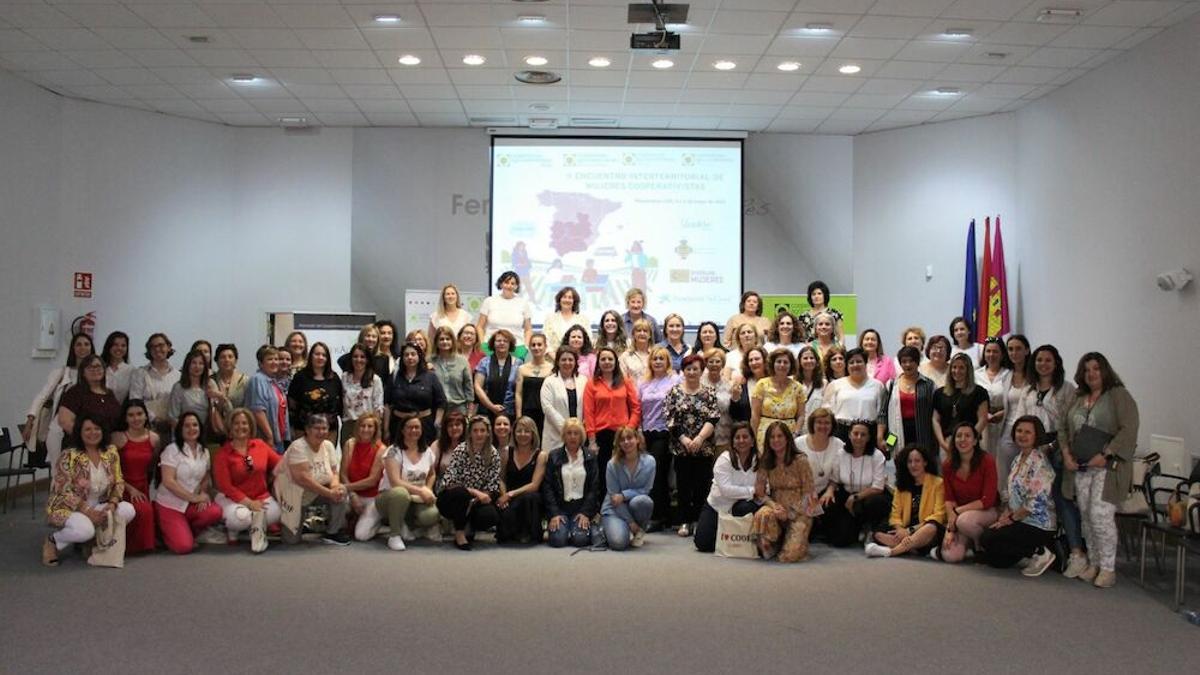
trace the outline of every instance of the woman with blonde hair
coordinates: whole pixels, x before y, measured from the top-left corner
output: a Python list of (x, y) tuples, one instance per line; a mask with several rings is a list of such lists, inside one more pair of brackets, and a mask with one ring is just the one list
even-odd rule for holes
[(639, 319), (634, 322), (628, 348), (625, 352), (620, 355), (619, 363), (625, 376), (635, 381), (641, 380), (648, 369), (652, 343), (653, 328), (649, 322), (644, 319)]
[(648, 451), (656, 463), (655, 481), (650, 494), (654, 504), (650, 527), (650, 531), (656, 531), (660, 528), (672, 526), (670, 478), (673, 455), (671, 451), (671, 436), (668, 426), (669, 422), (665, 404), (668, 394), (679, 380), (679, 376), (671, 367), (670, 353), (665, 347), (657, 346), (650, 350), (647, 369), (638, 384), (638, 395), (641, 406), (641, 429)]
[(236, 543), (238, 534), (249, 529), (251, 537), (251, 551), (261, 554), (267, 547), (266, 528), (280, 521), (281, 508), (268, 489), (268, 481), (283, 458), (271, 445), (256, 437), (256, 426), (254, 414), (246, 408), (235, 408), (228, 419), (229, 439), (217, 452), (212, 464), (213, 478), (217, 492), (216, 503), (222, 508), (223, 518), (230, 543)]
[(465, 326), (471, 324), (472, 320), (470, 313), (463, 309), (460, 293), (454, 284), (446, 284), (441, 291), (439, 304), (430, 315), (427, 330), (428, 339), (432, 343), (436, 343), (436, 329), (445, 327), (452, 331), (452, 334), (457, 334)]
[(349, 493), (351, 511), (359, 516), (353, 536), (359, 541), (366, 541), (373, 537), (375, 532), (367, 515), (368, 510), (372, 508), (380, 491), (380, 485), (383, 474), (383, 459), (387, 448), (382, 441), (382, 421), (380, 416), (373, 412), (367, 412), (360, 416), (353, 436), (347, 439), (343, 445), (342, 458), (340, 465), (340, 478)]
[(594, 528), (593, 521), (598, 513), (599, 476), (595, 455), (584, 446), (586, 435), (583, 423), (578, 418), (570, 418), (564, 422), (562, 430), (563, 445), (550, 451), (541, 490), (547, 518), (548, 542), (550, 546), (558, 548), (566, 546), (585, 547), (591, 541)]
[(629, 547), (640, 548), (644, 542), (645, 529), (648, 525), (653, 511), (653, 502), (649, 495), (654, 483), (656, 467), (654, 458), (646, 453), (645, 441), (638, 429), (626, 426), (617, 431), (612, 459), (605, 468), (606, 476), (606, 493), (601, 510), (601, 522), (609, 550), (623, 550)]
[(530, 416), (518, 418), (513, 429), (511, 446), (501, 453), (500, 461), (503, 467), (500, 484), (500, 495), (496, 503), (500, 519), (497, 534), (497, 542), (515, 542), (523, 544), (540, 543), (542, 536), (542, 500), (540, 491), (545, 472), (547, 453), (542, 452), (536, 423)]
[(835, 333), (835, 320), (830, 314), (822, 312), (815, 316), (812, 323), (813, 331), (813, 338), (810, 343), (823, 359), (831, 348), (841, 345)]
[(988, 409), (989, 399), (987, 391), (975, 383), (974, 372), (969, 355), (960, 352), (951, 358), (948, 377), (944, 386), (933, 393), (933, 431), (938, 445), (946, 458), (951, 457), (953, 452), (951, 431), (960, 423), (966, 422), (975, 427), (981, 437), (989, 419)]

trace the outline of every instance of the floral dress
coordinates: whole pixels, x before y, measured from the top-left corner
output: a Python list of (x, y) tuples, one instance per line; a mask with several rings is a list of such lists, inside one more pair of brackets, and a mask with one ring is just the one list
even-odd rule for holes
[[(712, 423), (715, 427), (719, 420), (720, 413), (716, 396), (712, 388), (701, 385), (698, 392), (692, 394), (686, 392), (682, 382), (671, 388), (664, 401), (671, 437), (670, 448), (674, 455), (685, 454), (679, 436), (695, 437), (702, 429), (705, 423)], [(713, 438), (711, 434), (699, 452), (694, 454), (712, 456), (714, 448)]]
[(759, 379), (753, 388), (751, 397), (761, 401), (759, 425), (756, 434), (759, 448), (766, 447), (764, 442), (766, 429), (775, 421), (782, 421), (786, 423), (792, 435), (796, 433), (796, 421), (806, 401), (804, 395), (804, 386), (797, 381), (789, 378), (787, 386), (781, 391), (775, 388), (771, 377)]
[[(778, 558), (780, 562), (798, 562), (806, 559), (813, 517), (821, 515), (823, 511), (816, 497), (812, 471), (805, 453), (797, 453), (789, 464), (779, 461), (773, 469), (767, 470), (761, 460), (758, 471), (760, 478), (765, 478), (768, 488), (768, 497), (764, 504), (753, 516), (752, 534), (758, 535), (760, 546), (769, 550), (779, 549)], [(776, 506), (782, 507), (787, 514), (781, 521), (774, 512)]]
[(1030, 513), (1021, 521), (1045, 531), (1056, 531), (1056, 517), (1052, 495), (1055, 473), (1048, 460), (1040, 450), (1033, 449), (1026, 458), (1019, 454), (1013, 460), (1008, 477), (1009, 509), (1014, 512), (1023, 507)]

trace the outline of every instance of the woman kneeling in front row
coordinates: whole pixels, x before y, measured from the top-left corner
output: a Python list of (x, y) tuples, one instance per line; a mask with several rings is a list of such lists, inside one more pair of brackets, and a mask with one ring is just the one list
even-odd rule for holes
[(282, 511), (282, 540), (288, 544), (301, 543), (303, 508), (314, 503), (327, 503), (330, 507), (330, 514), (322, 540), (329, 544), (346, 545), (350, 544), (350, 536), (343, 531), (349, 506), (348, 490), (341, 484), (338, 472), (338, 463), (333, 456), (334, 446), (327, 438), (330, 428), (326, 416), (318, 413), (308, 416), (305, 425), (305, 435), (290, 445), (282, 460), (287, 465), (277, 470), (274, 486)]
[(864, 546), (867, 557), (895, 557), (914, 551), (919, 555), (925, 555), (940, 544), (945, 530), (945, 512), (943, 480), (929, 471), (930, 461), (925, 449), (916, 445), (908, 445), (896, 457), (896, 487), (889, 523), (892, 529), (887, 532), (874, 533), (874, 542), (870, 541)]
[(653, 502), (649, 494), (653, 486), (656, 470), (656, 460), (647, 453), (644, 438), (638, 428), (622, 427), (616, 433), (613, 456), (606, 469), (606, 493), (601, 512), (601, 524), (610, 550), (624, 550), (630, 546), (638, 548), (643, 545), (645, 531), (653, 511)]
[(577, 547), (589, 546), (592, 535), (592, 520), (597, 515), (598, 485), (598, 470), (595, 456), (583, 447), (586, 434), (582, 422), (577, 418), (569, 418), (564, 422), (561, 433), (564, 445), (552, 451), (548, 459), (545, 476), (541, 487), (544, 507), (548, 518), (549, 546), (556, 547), (572, 546)]
[(83, 414), (76, 425), (76, 436), (71, 448), (61, 453), (56, 463), (54, 477), (47, 508), (49, 524), (59, 529), (50, 535), (43, 544), (42, 561), (49, 566), (59, 565), (58, 554), (72, 544), (88, 542), (96, 536), (96, 527), (103, 525), (111, 512), (122, 528), (136, 517), (132, 504), (122, 500), (124, 488), (117, 449), (109, 444), (109, 434), (96, 416)]
[(1048, 460), (1037, 445), (1046, 437), (1042, 421), (1034, 416), (1023, 416), (1013, 424), (1012, 438), (1019, 451), (1012, 463), (1008, 476), (1008, 503), (998, 520), (982, 533), (983, 558), (991, 567), (1004, 568), (1014, 566), (1021, 560), (1028, 558), (1029, 562), (1022, 570), (1022, 574), (1032, 577), (1039, 576), (1054, 562), (1056, 555), (1049, 549), (1057, 529), (1052, 493), (1055, 475)]
[(755, 497), (764, 503), (755, 514), (751, 532), (757, 536), (762, 558), (769, 559), (778, 554), (779, 562), (798, 562), (806, 559), (813, 517), (822, 514), (815, 492), (812, 472), (805, 454), (796, 449), (790, 427), (784, 421), (775, 421), (769, 425), (764, 436), (767, 446), (759, 466)]
[(731, 428), (731, 448), (719, 455), (713, 469), (713, 482), (706, 502), (700, 514), (694, 538), (694, 543), (698, 551), (709, 553), (715, 552), (719, 514), (728, 514), (738, 517), (754, 514), (761, 505), (754, 500), (758, 466), (758, 458), (754, 435), (748, 422), (735, 422)]

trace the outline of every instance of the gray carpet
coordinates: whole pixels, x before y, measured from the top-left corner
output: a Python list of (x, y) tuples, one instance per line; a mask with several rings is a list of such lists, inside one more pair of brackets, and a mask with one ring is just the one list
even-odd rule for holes
[[(94, 569), (69, 553), (57, 570), (39, 565), (39, 541), (47, 529), (19, 509), (0, 518), (0, 602), (7, 625), (0, 629), (0, 673), (254, 672), (549, 672), (778, 673), (820, 668), (838, 672), (1195, 672), (1200, 630), (1169, 609), (1168, 578), (1148, 592), (1125, 574), (1113, 590), (1101, 591), (1054, 574), (1027, 580), (1016, 572), (915, 560), (867, 560), (859, 550), (837, 551), (816, 545), (811, 561), (795, 565), (727, 560), (697, 553), (675, 534), (649, 535), (645, 549), (623, 553), (498, 547), (485, 542), (469, 553), (421, 542), (394, 554), (379, 541), (342, 548), (313, 543), (290, 548), (275, 544), (262, 557), (218, 544), (182, 558), (163, 553), (129, 559), (124, 570)], [(1191, 604), (1200, 603), (1200, 591), (1192, 587)]]

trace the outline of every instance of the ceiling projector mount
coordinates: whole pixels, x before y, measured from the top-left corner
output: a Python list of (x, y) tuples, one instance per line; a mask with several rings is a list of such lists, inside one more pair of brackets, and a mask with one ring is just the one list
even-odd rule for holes
[(689, 4), (666, 4), (656, 0), (652, 0), (648, 3), (632, 3), (628, 5), (628, 22), (632, 24), (652, 24), (656, 27), (653, 32), (631, 34), (630, 43), (631, 49), (640, 50), (667, 51), (680, 49), (680, 35), (667, 29), (668, 24), (686, 24), (689, 8)]

